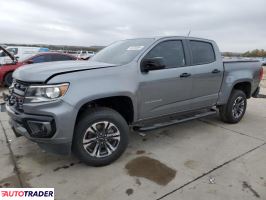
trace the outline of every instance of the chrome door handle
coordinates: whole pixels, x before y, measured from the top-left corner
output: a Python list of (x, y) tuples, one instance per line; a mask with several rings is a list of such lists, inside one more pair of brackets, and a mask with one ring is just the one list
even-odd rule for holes
[(191, 76), (191, 74), (189, 73), (183, 73), (179, 76), (182, 78), (185, 78)]
[(214, 73), (220, 73), (220, 70), (216, 69), (215, 69), (211, 72)]

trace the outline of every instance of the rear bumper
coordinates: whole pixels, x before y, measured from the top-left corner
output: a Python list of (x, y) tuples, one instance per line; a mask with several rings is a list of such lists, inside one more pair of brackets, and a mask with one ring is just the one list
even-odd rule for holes
[(257, 98), (259, 94), (260, 91), (260, 87), (256, 87), (258, 88), (253, 92), (252, 97)]

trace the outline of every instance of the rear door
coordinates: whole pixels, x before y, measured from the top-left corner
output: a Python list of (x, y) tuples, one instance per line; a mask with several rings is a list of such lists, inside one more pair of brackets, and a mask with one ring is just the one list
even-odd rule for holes
[(166, 67), (165, 69), (150, 71), (146, 73), (142, 71), (140, 75), (139, 96), (139, 118), (142, 119), (152, 118), (163, 115), (171, 114), (179, 112), (190, 109), (189, 102), (188, 100), (191, 98), (192, 80), (190, 74), (190, 69), (187, 65), (187, 52), (184, 51), (184, 41), (180, 40), (166, 40), (160, 42), (153, 47), (142, 59), (158, 57), (163, 57)]
[(207, 41), (195, 40), (188, 40), (188, 45), (190, 49), (191, 66), (193, 70), (193, 76), (192, 91), (191, 98), (193, 99), (190, 106), (194, 109), (211, 106), (216, 104), (218, 98), (220, 87), (222, 82), (223, 74), (223, 66), (221, 58), (221, 55), (216, 55), (215, 52), (219, 52), (218, 47), (212, 43)]

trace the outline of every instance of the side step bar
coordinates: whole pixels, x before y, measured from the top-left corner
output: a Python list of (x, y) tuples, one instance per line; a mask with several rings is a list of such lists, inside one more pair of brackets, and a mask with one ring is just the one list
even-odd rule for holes
[(143, 127), (139, 127), (137, 126), (133, 127), (134, 130), (140, 132), (144, 132), (151, 131), (156, 129), (165, 127), (173, 125), (184, 122), (195, 119), (212, 115), (216, 114), (218, 112), (215, 110), (210, 110), (210, 111), (194, 115), (191, 116), (186, 118), (180, 119), (176, 119), (161, 123), (158, 123), (151, 126)]

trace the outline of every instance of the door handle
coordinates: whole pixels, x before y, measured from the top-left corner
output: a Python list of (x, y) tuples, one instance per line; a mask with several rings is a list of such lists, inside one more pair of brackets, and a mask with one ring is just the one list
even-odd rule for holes
[(183, 73), (179, 76), (182, 78), (185, 78), (191, 76), (191, 74), (189, 73)]
[(220, 73), (220, 70), (216, 69), (215, 69), (211, 72), (214, 73)]

